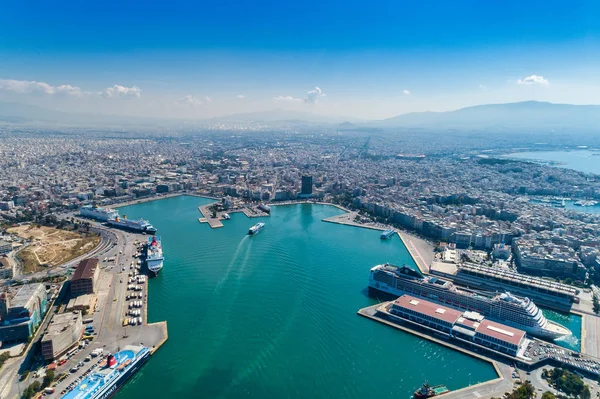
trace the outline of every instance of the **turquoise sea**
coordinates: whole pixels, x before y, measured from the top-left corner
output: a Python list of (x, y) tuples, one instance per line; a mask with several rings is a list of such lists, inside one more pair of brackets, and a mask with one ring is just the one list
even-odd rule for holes
[[(373, 265), (384, 262), (415, 265), (399, 239), (380, 240), (378, 231), (327, 223), (320, 220), (339, 213), (338, 208), (322, 205), (273, 206), (270, 218), (250, 219), (236, 212), (223, 228), (213, 230), (197, 221), (200, 216), (197, 206), (211, 201), (203, 198), (182, 196), (120, 208), (121, 214), (149, 219), (158, 229), (162, 239), (166, 260), (160, 275), (149, 282), (149, 322), (167, 320), (170, 338), (142, 370), (116, 395), (117, 399), (162, 398), (408, 398), (425, 380), (437, 384), (446, 384), (451, 390), (495, 378), (496, 374), (490, 364), (356, 315), (357, 310), (378, 302), (367, 294), (368, 272)], [(267, 222), (265, 229), (256, 236), (247, 236), (248, 227), (259, 221)]]

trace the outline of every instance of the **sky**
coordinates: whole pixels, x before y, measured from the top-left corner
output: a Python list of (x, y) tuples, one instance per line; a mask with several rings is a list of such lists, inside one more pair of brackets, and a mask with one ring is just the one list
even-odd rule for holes
[(64, 111), (181, 118), (203, 118), (280, 108), (333, 116), (350, 116), (363, 119), (380, 119), (415, 111), (445, 111), (473, 105), (533, 100), (578, 104), (600, 104), (600, 1), (584, 1), (475, 1), (381, 0), (374, 2), (347, 0), (257, 1), (235, 0), (145, 1), (45, 1), (5, 0), (0, 6), (0, 100), (30, 104)]

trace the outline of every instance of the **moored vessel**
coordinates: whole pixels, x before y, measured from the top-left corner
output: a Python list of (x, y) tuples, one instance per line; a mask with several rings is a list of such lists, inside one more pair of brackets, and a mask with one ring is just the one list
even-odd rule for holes
[(254, 235), (261, 231), (264, 228), (265, 224), (266, 223), (259, 222), (250, 228), (248, 232), (249, 235)]
[(155, 275), (157, 275), (162, 268), (164, 259), (162, 248), (161, 237), (159, 236), (155, 236), (153, 237), (149, 237), (146, 246), (146, 264), (149, 271)]
[(450, 281), (431, 276), (425, 276), (417, 270), (405, 265), (400, 267), (387, 264), (374, 266), (370, 272), (369, 287), (373, 289), (399, 297), (405, 294), (417, 297), (422, 297), (430, 301), (460, 310), (474, 311), (493, 321), (523, 330), (533, 336), (553, 340), (565, 336), (571, 335), (571, 331), (558, 323), (547, 320), (540, 309), (528, 298), (517, 297), (508, 292), (500, 293), (495, 293), (477, 290), (472, 290), (456, 286)]
[(107, 223), (111, 226), (120, 228), (138, 233), (156, 234), (157, 230), (147, 221), (142, 219), (136, 220), (129, 220), (125, 214), (122, 218), (118, 216), (107, 220)]
[(261, 203), (260, 205), (259, 203), (258, 209), (266, 213), (270, 213), (271, 209), (269, 206), (263, 203)]
[(90, 218), (100, 221), (105, 222), (109, 220), (109, 219), (113, 219), (118, 217), (118, 211), (111, 208), (106, 208), (95, 206), (89, 205), (80, 207), (80, 216)]
[(124, 347), (121, 351), (114, 354), (109, 354), (99, 365), (97, 369), (93, 371), (73, 388), (73, 389), (62, 396), (62, 399), (107, 399), (113, 396), (126, 382), (131, 377), (143, 366), (150, 356), (150, 350), (143, 346), (129, 345)]
[(445, 385), (440, 385), (430, 386), (426, 381), (419, 389), (415, 391), (413, 397), (417, 399), (421, 399), (428, 398), (436, 396), (441, 395), (450, 391)]
[(383, 231), (380, 236), (381, 239), (388, 239), (392, 237), (395, 233), (395, 230), (391, 229), (389, 229), (384, 231)]

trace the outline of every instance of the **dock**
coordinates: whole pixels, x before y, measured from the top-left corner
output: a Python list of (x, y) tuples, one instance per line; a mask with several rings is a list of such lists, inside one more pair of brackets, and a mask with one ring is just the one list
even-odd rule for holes
[(379, 304), (360, 309), (358, 315), (436, 343), (489, 363), (494, 367), (498, 378), (445, 394), (444, 398), (484, 398), (501, 397), (503, 392), (511, 392), (513, 388), (513, 373), (518, 369), (532, 372), (540, 370), (544, 367), (558, 367), (571, 369), (590, 377), (595, 381), (600, 373), (598, 369), (593, 369), (590, 364), (599, 363), (600, 359), (581, 353), (562, 348), (562, 354), (556, 352), (544, 354), (532, 353), (547, 344), (543, 341), (530, 337), (527, 349), (531, 352), (526, 356), (519, 355), (515, 356), (478, 344), (407, 319), (390, 312), (389, 308), (392, 302), (384, 302)]
[(218, 217), (214, 218), (212, 217), (212, 213), (209, 207), (215, 203), (210, 203), (212, 204), (208, 204), (200, 206), (198, 208), (203, 217), (199, 219), (199, 222), (204, 223), (204, 222), (208, 223), (211, 228), (220, 228), (224, 226), (220, 219)]

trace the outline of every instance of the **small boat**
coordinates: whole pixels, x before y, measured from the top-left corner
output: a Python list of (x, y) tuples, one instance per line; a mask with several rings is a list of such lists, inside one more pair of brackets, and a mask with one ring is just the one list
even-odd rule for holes
[(228, 213), (224, 213), (223, 212), (222, 217), (224, 220), (228, 220), (230, 219), (230, 215)]
[(442, 385), (430, 386), (426, 381), (419, 389), (414, 392), (414, 399), (423, 399), (441, 395), (450, 391), (446, 386)]

